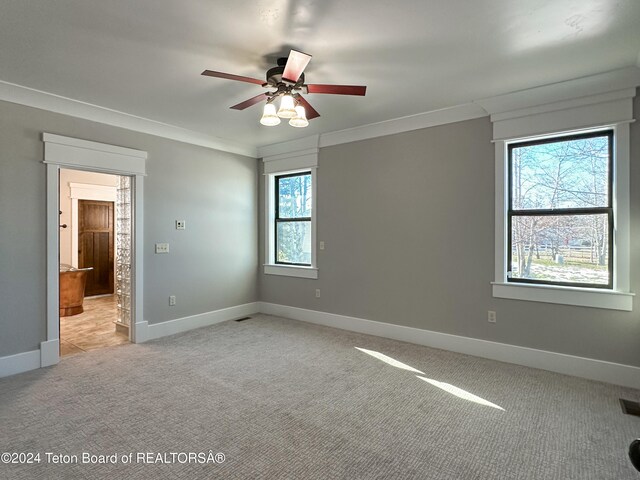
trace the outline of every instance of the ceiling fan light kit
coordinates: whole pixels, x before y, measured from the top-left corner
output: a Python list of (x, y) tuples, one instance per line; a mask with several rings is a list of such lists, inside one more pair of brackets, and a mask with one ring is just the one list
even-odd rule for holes
[(295, 117), (296, 115), (295, 107), (293, 97), (289, 94), (284, 94), (281, 98), (280, 103), (280, 107), (277, 114), (280, 118), (285, 118), (289, 119)]
[(306, 115), (305, 108), (301, 105), (297, 105), (295, 108), (296, 116), (290, 119), (289, 124), (290, 125), (298, 128), (305, 127), (309, 125)]
[[(289, 119), (289, 125), (299, 128), (309, 126), (309, 120), (321, 116), (306, 100), (301, 94), (331, 94), (364, 96), (366, 92), (366, 86), (339, 85), (305, 84), (305, 77), (303, 72), (312, 56), (292, 49), (288, 57), (278, 59), (278, 66), (268, 70), (266, 74), (266, 82), (249, 77), (235, 75), (217, 71), (205, 70), (202, 75), (256, 84), (270, 90), (231, 107), (231, 109), (242, 110), (262, 101), (267, 100), (260, 123), (267, 126), (274, 126), (281, 123), (280, 117)], [(277, 112), (273, 102), (280, 97), (280, 106)]]
[(267, 103), (264, 108), (263, 114), (260, 120), (260, 124), (267, 126), (275, 126), (281, 123), (281, 121), (277, 114), (274, 103)]

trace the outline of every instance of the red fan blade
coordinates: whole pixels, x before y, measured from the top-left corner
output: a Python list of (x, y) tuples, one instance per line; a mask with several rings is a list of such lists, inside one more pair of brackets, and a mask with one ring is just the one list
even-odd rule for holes
[(267, 97), (266, 93), (262, 93), (245, 101), (230, 107), (231, 109), (242, 110), (243, 110), (249, 107), (266, 99)]
[(307, 85), (308, 93), (327, 94), (352, 95), (364, 96), (366, 93), (366, 86), (337, 85), (311, 84)]
[(314, 118), (319, 117), (320, 115), (306, 100), (305, 98), (300, 95), (299, 94), (296, 98), (296, 99), (300, 105), (304, 106), (307, 119), (310, 120)]
[(291, 82), (296, 83), (313, 56), (295, 50), (291, 50), (282, 75), (282, 78)]
[(233, 80), (239, 81), (261, 85), (265, 83), (265, 82), (261, 80), (248, 77), (235, 75), (222, 72), (213, 71), (209, 70), (204, 70), (201, 75), (209, 76), (214, 77)]

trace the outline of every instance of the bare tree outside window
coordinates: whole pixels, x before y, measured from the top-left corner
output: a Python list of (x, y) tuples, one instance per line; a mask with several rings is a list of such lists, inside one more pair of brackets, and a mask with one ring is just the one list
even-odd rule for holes
[(613, 213), (611, 196), (612, 132), (606, 131), (563, 137), (509, 144), (509, 208), (508, 212), (510, 281), (596, 287), (612, 287), (612, 251)]
[(276, 263), (283, 264), (311, 266), (311, 221), (312, 199), (312, 180), (310, 172), (304, 172), (279, 176), (275, 177), (275, 207), (275, 227)]

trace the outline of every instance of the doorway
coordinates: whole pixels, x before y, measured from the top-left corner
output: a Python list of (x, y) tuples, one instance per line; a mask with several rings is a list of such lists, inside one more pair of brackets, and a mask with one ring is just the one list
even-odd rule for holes
[[(128, 209), (130, 221), (130, 229), (125, 236), (129, 249), (123, 252), (123, 258), (129, 258), (120, 265), (116, 249), (116, 278), (120, 267), (129, 280), (121, 292), (116, 292), (123, 300), (123, 317), (129, 321), (129, 340), (133, 342), (145, 341), (148, 337), (147, 323), (143, 319), (143, 255), (135, 255), (143, 249), (143, 205), (147, 152), (130, 148), (96, 142), (44, 132), (42, 136), (46, 169), (46, 196), (47, 210), (46, 233), (47, 255), (47, 278), (46, 339), (40, 343), (40, 366), (44, 367), (56, 364), (60, 359), (60, 305), (59, 301), (60, 289), (60, 246), (62, 242), (61, 233), (67, 230), (60, 227), (66, 222), (61, 218), (59, 200), (60, 172), (61, 168), (114, 174), (127, 181), (125, 192), (129, 203), (118, 202)], [(116, 237), (119, 230), (116, 225)]]
[(73, 169), (59, 169), (60, 240), (59, 244), (60, 272), (59, 284), (60, 342), (60, 356), (64, 357), (106, 347), (128, 343), (130, 339), (130, 297), (129, 292), (131, 265), (130, 245), (131, 219), (131, 200), (130, 177)]

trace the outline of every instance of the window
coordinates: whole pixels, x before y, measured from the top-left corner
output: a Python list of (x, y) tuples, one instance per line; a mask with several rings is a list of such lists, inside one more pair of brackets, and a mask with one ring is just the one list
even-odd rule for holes
[(614, 268), (613, 260), (614, 220), (612, 189), (613, 155), (613, 130), (606, 130), (567, 136), (530, 140), (508, 144), (507, 275), (507, 282), (594, 288), (613, 288)]
[[(534, 136), (495, 140), (496, 164), (496, 233), (495, 278), (492, 288), (493, 297), (540, 302), (632, 311), (634, 294), (630, 292), (629, 124), (625, 122), (612, 125)], [(527, 122), (515, 124), (524, 134), (529, 127)], [(556, 113), (551, 111), (546, 119), (554, 120)], [(506, 118), (500, 128), (515, 120)]]
[(265, 219), (264, 230), (265, 249), (264, 273), (268, 275), (278, 275), (314, 279), (318, 279), (318, 271), (316, 263), (316, 206), (317, 190), (316, 186), (317, 166), (317, 147), (309, 148), (292, 151), (277, 151), (263, 157), (265, 186), (264, 209)]
[(285, 265), (312, 266), (312, 238), (311, 233), (312, 193), (312, 178), (311, 171), (275, 176), (275, 195), (274, 199), (275, 211), (274, 219), (275, 249), (275, 263)]

